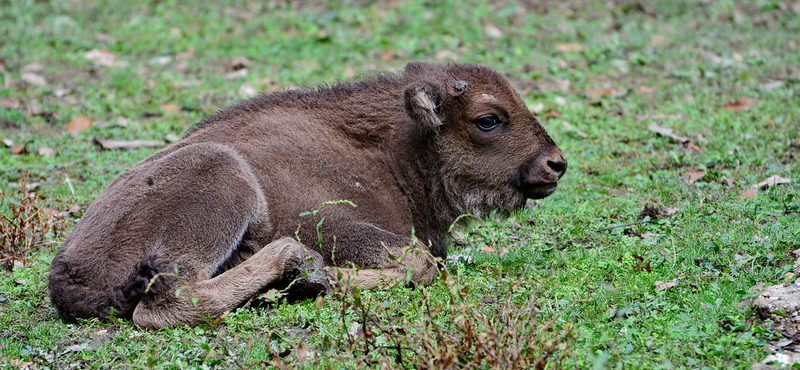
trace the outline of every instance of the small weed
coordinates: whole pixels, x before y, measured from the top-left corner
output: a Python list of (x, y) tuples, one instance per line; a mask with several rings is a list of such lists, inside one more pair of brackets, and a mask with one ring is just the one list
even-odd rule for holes
[(62, 235), (67, 227), (67, 223), (58, 209), (45, 208), (47, 202), (35, 192), (28, 189), (28, 175), (26, 172), (20, 180), (18, 189), (8, 195), (0, 189), (0, 261), (5, 271), (10, 271), (27, 263), (28, 256), (36, 254), (41, 247), (56, 243), (54, 240)]
[[(351, 364), (356, 368), (443, 369), (480, 368), (505, 369), (540, 369), (556, 367), (572, 352), (570, 341), (575, 339), (571, 324), (559, 323), (560, 317), (543, 318), (542, 311), (534, 295), (522, 305), (509, 299), (502, 303), (485, 299), (478, 304), (471, 284), (456, 276), (446, 274), (436, 285), (412, 290), (397, 287), (391, 294), (410, 293), (414, 301), (413, 308), (400, 310), (391, 303), (392, 299), (383, 294), (355, 289), (340, 288), (327, 300), (334, 300), (340, 308), (336, 331), (328, 331), (321, 327), (311, 327), (323, 333), (322, 353), (312, 356), (302, 340), (291, 348), (273, 353), (271, 366), (286, 368), (300, 361), (315, 368), (325, 367), (325, 360), (331, 358)], [(518, 279), (513, 284), (535, 286), (535, 282)]]

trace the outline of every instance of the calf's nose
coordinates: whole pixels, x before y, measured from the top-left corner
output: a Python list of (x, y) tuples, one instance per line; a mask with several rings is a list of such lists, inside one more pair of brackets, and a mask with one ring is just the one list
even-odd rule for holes
[(547, 166), (554, 171), (559, 179), (564, 175), (567, 169), (568, 165), (567, 160), (562, 157), (560, 158), (546, 161)]

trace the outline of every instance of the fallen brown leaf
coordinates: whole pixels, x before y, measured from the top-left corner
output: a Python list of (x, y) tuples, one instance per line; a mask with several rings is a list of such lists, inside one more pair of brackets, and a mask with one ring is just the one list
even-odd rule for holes
[(677, 282), (677, 278), (676, 278), (671, 281), (667, 282), (657, 281), (655, 283), (655, 289), (658, 291), (662, 291), (675, 287)]
[(503, 32), (496, 26), (492, 24), (488, 24), (484, 26), (484, 29), (487, 35), (491, 38), (496, 38), (494, 39), (500, 38), (503, 36)]
[(773, 80), (761, 84), (761, 89), (767, 91), (773, 90), (782, 87), (784, 84), (784, 82), (780, 80)]
[(22, 104), (17, 100), (6, 98), (0, 98), (0, 107), (1, 107), (5, 109), (17, 109), (22, 107)]
[(684, 174), (685, 180), (688, 184), (692, 184), (702, 178), (706, 175), (706, 171), (702, 169), (696, 169), (688, 172)]
[(650, 261), (643, 261), (633, 266), (633, 271), (636, 272), (641, 272), (643, 271), (652, 272), (651, 268), (651, 264)]
[(596, 99), (602, 96), (612, 96), (616, 94), (615, 90), (611, 88), (590, 88), (585, 90), (585, 94), (591, 99)]
[(24, 154), (27, 152), (25, 146), (21, 145), (12, 145), (10, 151), (12, 155), (19, 155)]
[(383, 62), (387, 62), (393, 59), (396, 55), (396, 54), (394, 51), (390, 50), (386, 50), (382, 52), (381, 51), (380, 57)]
[(43, 208), (43, 212), (48, 216), (59, 218), (64, 218), (65, 216), (77, 213), (81, 208), (79, 204), (75, 204), (63, 211), (59, 211), (58, 209)]
[(585, 50), (585, 46), (580, 44), (570, 43), (561, 43), (557, 45), (557, 50), (561, 52), (568, 52), (581, 51)]
[(246, 76), (249, 72), (248, 68), (244, 68), (225, 74), (223, 77), (228, 80), (233, 80)]
[(647, 86), (640, 86), (634, 91), (638, 94), (643, 95), (651, 95), (655, 93), (657, 91), (655, 87)]
[(562, 124), (567, 131), (573, 132), (577, 135), (582, 138), (589, 138), (589, 135), (575, 128), (569, 123), (566, 121), (562, 121)]
[(687, 142), (682, 144), (682, 148), (681, 148), (683, 151), (700, 152), (704, 149), (698, 145), (690, 142)]
[(786, 184), (791, 183), (791, 179), (781, 177), (777, 175), (775, 175), (768, 178), (763, 181), (753, 185), (753, 187), (758, 189), (763, 188), (769, 188), (776, 185), (781, 184)]
[(26, 362), (19, 359), (9, 359), (9, 364), (19, 369), (33, 369), (34, 363), (32, 362)]
[(94, 142), (101, 146), (104, 149), (110, 150), (117, 149), (124, 149), (122, 150), (135, 149), (145, 147), (157, 147), (164, 146), (166, 142), (160, 141), (141, 141), (137, 140), (133, 141), (127, 141), (107, 139), (97, 137), (99, 138), (94, 138)]
[(237, 56), (228, 61), (228, 68), (233, 71), (237, 71), (248, 67), (253, 64), (251, 60), (245, 56)]
[(552, 109), (551, 109), (544, 112), (544, 117), (547, 118), (558, 118), (562, 117), (562, 113), (556, 110)]
[(106, 67), (127, 67), (129, 63), (121, 61), (117, 61), (116, 56), (113, 52), (105, 49), (93, 49), (84, 53), (84, 58), (90, 61), (97, 66)]
[(85, 115), (76, 117), (69, 123), (65, 127), (66, 131), (71, 134), (76, 134), (87, 129), (93, 125), (93, 120)]
[(655, 114), (651, 115), (637, 115), (636, 118), (641, 121), (649, 119), (654, 119), (663, 120), (667, 119), (676, 120), (683, 119), (683, 115), (679, 114)]
[(180, 105), (174, 104), (166, 103), (164, 104), (160, 104), (159, 107), (163, 112), (167, 113), (171, 113), (180, 112), (182, 108), (181, 107)]
[(740, 200), (747, 198), (752, 198), (758, 193), (758, 189), (756, 188), (750, 188), (752, 189), (748, 189), (741, 192), (738, 198)]
[(723, 104), (724, 108), (734, 111), (738, 111), (751, 109), (755, 105), (755, 100), (750, 98), (742, 98), (738, 101), (732, 102), (727, 102)]
[(55, 151), (51, 148), (44, 147), (40, 147), (38, 151), (38, 154), (42, 156), (53, 156), (55, 153)]
[(688, 142), (689, 140), (688, 138), (674, 134), (672, 129), (662, 127), (655, 123), (648, 126), (648, 130), (652, 131), (656, 133), (682, 143)]
[(22, 72), (20, 78), (25, 82), (29, 84), (42, 87), (48, 85), (48, 81), (40, 74), (33, 72)]
[(498, 250), (494, 248), (487, 245), (485, 245), (481, 247), (481, 251), (486, 252), (495, 252)]
[(37, 101), (33, 100), (33, 101), (28, 102), (26, 108), (28, 116), (38, 116), (43, 114), (43, 112), (41, 106)]

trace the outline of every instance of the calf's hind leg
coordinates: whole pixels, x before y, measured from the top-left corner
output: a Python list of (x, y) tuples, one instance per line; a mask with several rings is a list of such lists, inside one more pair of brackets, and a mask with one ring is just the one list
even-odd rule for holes
[[(142, 297), (133, 312), (133, 320), (138, 325), (149, 328), (158, 328), (179, 323), (193, 325), (217, 318), (236, 307), (267, 285), (277, 280), (300, 264), (305, 256), (304, 250), (298, 242), (287, 238), (271, 242), (240, 264), (216, 276), (217, 271), (237, 250), (246, 232), (251, 235), (266, 235), (269, 229), (266, 202), (258, 183), (248, 164), (231, 148), (216, 144), (194, 144), (174, 151), (157, 159), (143, 163), (128, 176), (129, 182), (150, 184), (137, 201), (137, 215), (146, 214), (152, 218), (145, 223), (150, 225), (146, 233), (158, 236), (148, 253), (170, 262), (177, 270), (177, 279), (167, 278), (171, 283), (166, 286), (159, 284), (159, 289), (152, 289)], [(161, 271), (157, 279), (163, 279), (174, 271)]]
[(283, 279), (284, 275), (302, 264), (307, 256), (303, 247), (296, 240), (287, 237), (270, 243), (242, 263), (211, 279), (193, 282), (159, 296), (145, 296), (133, 312), (133, 320), (137, 325), (148, 328), (158, 328), (177, 324), (197, 325), (217, 318), (234, 309), (269, 284)]

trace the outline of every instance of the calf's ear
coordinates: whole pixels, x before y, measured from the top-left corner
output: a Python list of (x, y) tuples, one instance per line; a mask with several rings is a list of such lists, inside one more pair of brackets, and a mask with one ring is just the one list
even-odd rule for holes
[(407, 114), (414, 120), (418, 122), (428, 129), (436, 129), (443, 124), (439, 115), (441, 111), (441, 105), (443, 101), (443, 94), (439, 89), (428, 83), (416, 83), (407, 87), (404, 94), (404, 103)]

